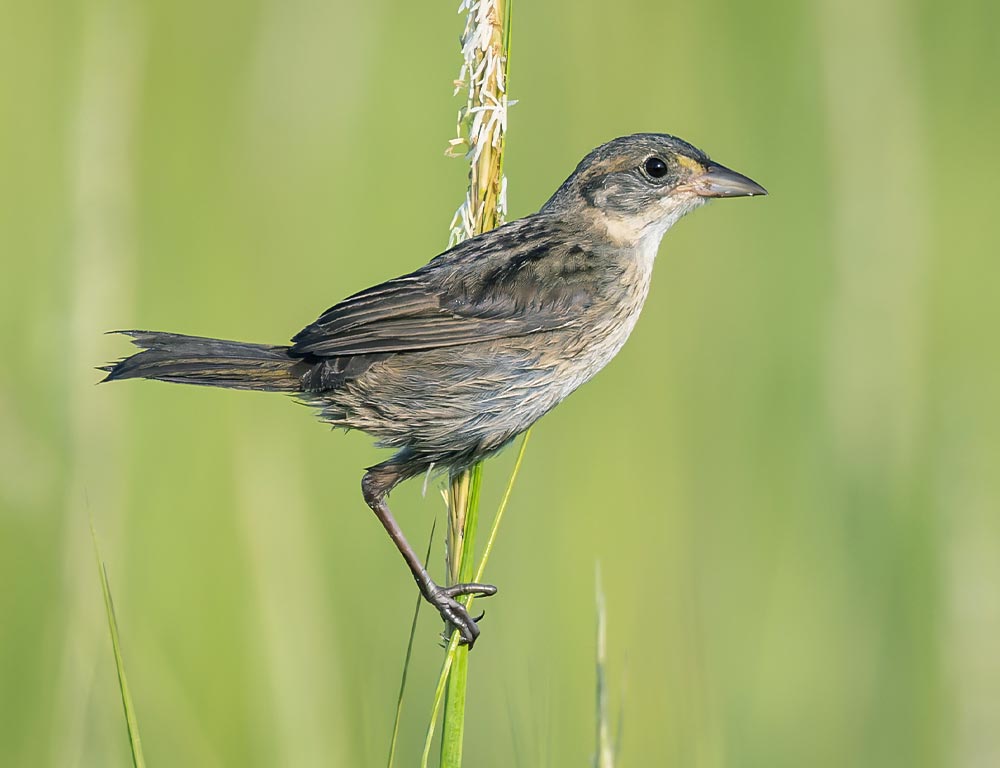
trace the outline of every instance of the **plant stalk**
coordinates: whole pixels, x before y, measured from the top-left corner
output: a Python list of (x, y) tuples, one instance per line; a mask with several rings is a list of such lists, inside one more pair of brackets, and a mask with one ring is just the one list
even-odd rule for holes
[[(460, 9), (468, 12), (462, 40), (463, 62), (455, 92), (467, 87), (467, 102), (459, 114), (457, 136), (450, 144), (449, 154), (463, 154), (470, 162), (469, 183), (465, 201), (453, 218), (450, 239), (453, 243), (484, 233), (504, 223), (506, 186), (503, 171), (503, 160), (506, 126), (510, 0), (464, 0)], [(451, 475), (449, 487), (449, 528), (447, 536), (446, 562), (450, 583), (472, 581), (475, 556), (475, 539), (483, 465), (477, 464), (471, 468)], [(468, 647), (458, 646), (456, 631), (450, 639), (444, 675), (447, 679), (442, 726), (440, 764), (441, 768), (460, 768), (462, 759), (468, 663)], [(472, 597), (464, 597), (461, 601), (467, 605)]]

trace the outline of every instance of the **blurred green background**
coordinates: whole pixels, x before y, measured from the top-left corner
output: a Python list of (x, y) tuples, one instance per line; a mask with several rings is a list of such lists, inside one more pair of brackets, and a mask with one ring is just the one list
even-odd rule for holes
[[(594, 571), (600, 561), (609, 605), (610, 684), (623, 724), (621, 766), (1000, 766), (1000, 427), (998, 182), (1000, 6), (982, 1), (561, 2), (515, 5), (507, 172), (512, 217), (534, 211), (594, 145), (632, 131), (675, 132), (768, 187), (768, 199), (717, 202), (668, 233), (643, 319), (616, 362), (538, 425), (488, 575), (499, 587), (472, 658), (466, 755), (468, 766), (588, 766), (594, 746)], [(104, 330), (139, 327), (280, 343), (342, 296), (420, 265), (445, 246), (449, 221), (464, 192), (465, 164), (443, 156), (461, 99), (452, 97), (462, 19), (451, 2), (35, 0), (0, 4), (0, 579), (0, 765), (126, 766), (130, 759), (87, 523), (92, 516), (105, 553), (147, 758), (151, 766), (383, 765), (415, 589), (401, 562), (359, 495), (360, 470), (380, 456), (363, 434), (333, 434), (283, 397), (139, 383), (97, 387), (93, 367), (126, 354), (129, 345)], [(440, 661), (437, 618), (423, 611), (404, 716), (400, 765), (415, 764)], [(404, 529), (421, 545), (444, 505), (414, 481), (392, 497)], [(488, 466), (484, 515), (494, 509), (514, 457), (510, 450)]]

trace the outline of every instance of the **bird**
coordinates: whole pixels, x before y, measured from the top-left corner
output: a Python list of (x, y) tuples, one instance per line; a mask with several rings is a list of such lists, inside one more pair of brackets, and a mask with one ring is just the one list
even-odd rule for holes
[(178, 383), (286, 393), (317, 409), (321, 421), (370, 434), (378, 447), (395, 449), (390, 458), (366, 469), (361, 482), (362, 495), (402, 555), (424, 598), (437, 609), (449, 630), (458, 629), (461, 643), (473, 646), (481, 629), (458, 598), (496, 594), (495, 585), (465, 582), (443, 587), (432, 579), (388, 507), (387, 496), (399, 483), (434, 470), (458, 473), (498, 452), (608, 364), (627, 341), (647, 297), (655, 258), (665, 232), (682, 217), (714, 198), (765, 196), (767, 191), (753, 180), (718, 163), (690, 143), (668, 134), (641, 133), (616, 138), (592, 150), (537, 212), (456, 244), (414, 271), (360, 291), (329, 308), (284, 345), (268, 345), (153, 331), (121, 331), (141, 350), (106, 367), (105, 381), (140, 378)]

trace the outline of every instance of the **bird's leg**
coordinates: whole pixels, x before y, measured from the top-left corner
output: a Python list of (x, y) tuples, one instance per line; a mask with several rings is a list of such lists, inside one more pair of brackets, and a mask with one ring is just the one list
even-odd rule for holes
[(465, 607), (454, 598), (465, 595), (490, 596), (497, 592), (496, 586), (476, 583), (460, 583), (445, 587), (440, 586), (432, 580), (417, 554), (408, 542), (386, 503), (387, 493), (403, 478), (388, 465), (379, 465), (370, 469), (362, 479), (362, 490), (366, 503), (375, 513), (406, 562), (424, 598), (436, 608), (447, 625), (459, 631), (462, 643), (472, 647), (479, 634), (477, 623), (470, 615)]

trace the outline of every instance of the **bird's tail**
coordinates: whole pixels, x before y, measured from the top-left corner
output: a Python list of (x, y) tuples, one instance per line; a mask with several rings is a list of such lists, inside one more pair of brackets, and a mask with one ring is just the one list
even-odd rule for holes
[(168, 333), (143, 331), (120, 331), (143, 350), (103, 369), (109, 373), (104, 381), (132, 378), (145, 378), (180, 383), (252, 390), (294, 392), (301, 390), (301, 377), (307, 367), (302, 360), (289, 354), (289, 347), (246, 343)]

